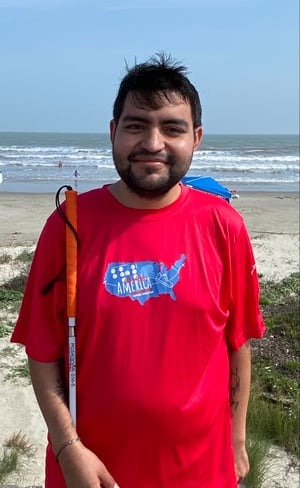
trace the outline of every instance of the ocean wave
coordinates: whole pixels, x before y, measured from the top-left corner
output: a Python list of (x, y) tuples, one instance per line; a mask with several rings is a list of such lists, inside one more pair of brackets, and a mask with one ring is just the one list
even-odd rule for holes
[[(222, 169), (235, 168), (247, 168), (251, 170), (261, 168), (268, 169), (277, 168), (290, 170), (299, 170), (299, 158), (295, 156), (265, 158), (261, 158), (231, 157), (218, 156), (213, 158), (203, 157), (194, 157), (192, 163), (201, 167)], [(112, 155), (94, 154), (93, 157), (87, 158), (77, 155), (67, 155), (64, 159), (59, 155), (55, 154), (50, 156), (25, 155), (21, 156), (15, 155), (8, 158), (0, 158), (0, 164), (14, 164), (22, 166), (33, 166), (38, 165), (45, 166), (49, 165), (55, 167), (62, 163), (62, 166), (82, 164), (87, 166), (91, 166), (105, 164), (113, 165)]]
[(205, 162), (197, 164), (196, 162), (192, 162), (192, 167), (196, 169), (210, 171), (228, 172), (232, 171), (245, 172), (269, 172), (294, 171), (299, 172), (299, 165), (295, 164), (278, 164), (274, 165), (268, 164), (246, 164), (242, 165), (234, 164), (232, 162), (225, 164), (219, 165), (211, 164), (205, 164)]
[(209, 161), (216, 162), (229, 162), (234, 163), (232, 162), (238, 163), (243, 162), (247, 163), (256, 162), (258, 163), (263, 162), (294, 162), (299, 164), (299, 156), (293, 155), (289, 155), (285, 156), (281, 155), (265, 156), (252, 156), (252, 157), (240, 155), (234, 155), (230, 154), (230, 155), (219, 154), (211, 156), (206, 154), (200, 154), (196, 152), (194, 155), (193, 160)]
[[(56, 183), (68, 181), (74, 182), (74, 173), (75, 169), (79, 171), (80, 177), (77, 181), (100, 182), (114, 181), (118, 178), (113, 162), (111, 145), (108, 135), (97, 136), (85, 135), (56, 135), (52, 134), (34, 135), (10, 136), (2, 133), (0, 148), (0, 167), (5, 181), (11, 182), (12, 186), (14, 182), (52, 182)], [(295, 188), (299, 181), (299, 149), (297, 145), (298, 138), (290, 136), (283, 137), (229, 136), (206, 136), (207, 144), (203, 144), (199, 150), (195, 152), (189, 174), (194, 175), (210, 176), (226, 185), (263, 185), (280, 185)]]
[(269, 178), (246, 178), (248, 179), (243, 178), (233, 177), (229, 178), (223, 177), (222, 180), (223, 183), (231, 182), (235, 182), (249, 184), (253, 183), (266, 184), (290, 184), (299, 183), (299, 177), (297, 180), (293, 180), (286, 178), (279, 178), (275, 179)]
[[(247, 185), (256, 184), (261, 184), (265, 185), (270, 184), (274, 184), (278, 185), (282, 184), (291, 185), (299, 184), (299, 177), (296, 181), (288, 178), (278, 178), (274, 179), (266, 177), (263, 178), (255, 177), (242, 178), (236, 175), (231, 177), (221, 176), (214, 178), (221, 183), (226, 186), (229, 184), (243, 184)], [(57, 174), (57, 176), (51, 175), (47, 177), (43, 175), (27, 175), (26, 177), (20, 175), (13, 178), (9, 180), (12, 182), (32, 182), (30, 183), (39, 182), (60, 182), (58, 181), (66, 182), (75, 181), (72, 175), (63, 178)], [(95, 181), (110, 181), (112, 182), (117, 180), (119, 175), (110, 173), (111, 174), (84, 175), (79, 175), (78, 181), (92, 182)]]

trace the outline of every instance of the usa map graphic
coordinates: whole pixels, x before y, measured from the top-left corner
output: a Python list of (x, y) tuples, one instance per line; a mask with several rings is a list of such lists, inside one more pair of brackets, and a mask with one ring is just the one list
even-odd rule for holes
[(164, 264), (151, 261), (145, 261), (130, 263), (112, 263), (108, 265), (105, 275), (104, 284), (107, 291), (113, 295), (121, 298), (128, 297), (134, 300), (138, 300), (142, 306), (148, 299), (157, 297), (164, 294), (169, 294), (172, 299), (176, 301), (176, 296), (173, 289), (180, 278), (180, 271), (183, 266), (186, 259), (186, 255), (181, 255), (180, 259), (175, 262), (173, 266), (168, 269)]

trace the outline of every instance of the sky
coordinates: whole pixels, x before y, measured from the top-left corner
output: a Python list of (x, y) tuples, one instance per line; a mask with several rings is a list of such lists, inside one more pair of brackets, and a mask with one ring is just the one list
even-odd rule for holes
[(136, 62), (143, 62), (157, 52), (165, 51), (188, 68), (188, 76), (199, 92), (203, 110), (203, 131), (209, 134), (294, 134), (299, 132), (299, 0), (0, 0), (0, 131), (51, 132), (108, 132), (113, 103), (122, 77), (126, 74), (125, 63), (131, 66)]

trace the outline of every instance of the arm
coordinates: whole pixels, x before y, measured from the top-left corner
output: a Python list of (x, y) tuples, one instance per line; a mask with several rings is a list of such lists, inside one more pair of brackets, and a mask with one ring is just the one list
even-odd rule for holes
[(250, 391), (251, 371), (251, 354), (250, 341), (248, 341), (237, 351), (230, 350), (229, 354), (230, 370), (230, 398), (232, 414), (232, 440), (235, 462), (235, 468), (238, 479), (244, 478), (247, 474), (249, 470), (249, 463), (245, 445), (246, 439), (246, 418)]
[[(28, 358), (31, 377), (33, 386), (38, 403), (47, 425), (51, 440), (54, 453), (56, 454), (60, 448), (65, 442), (78, 437), (75, 427), (72, 422), (71, 416), (66, 402), (63, 378), (63, 360), (48, 363), (44, 363)], [(60, 465), (68, 488), (80, 488), (85, 487), (98, 488), (102, 487), (109, 488), (113, 488), (115, 484), (113, 479), (97, 456), (88, 449), (80, 442), (75, 442), (61, 451), (59, 458)]]

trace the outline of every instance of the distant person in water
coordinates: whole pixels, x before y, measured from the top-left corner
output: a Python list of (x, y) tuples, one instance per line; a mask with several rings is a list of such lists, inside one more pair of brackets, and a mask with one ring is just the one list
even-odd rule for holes
[(78, 171), (77, 168), (74, 172), (74, 178), (76, 178), (80, 176)]
[(62, 161), (60, 159), (58, 162), (58, 166), (60, 169), (63, 165)]

